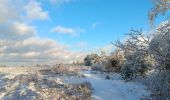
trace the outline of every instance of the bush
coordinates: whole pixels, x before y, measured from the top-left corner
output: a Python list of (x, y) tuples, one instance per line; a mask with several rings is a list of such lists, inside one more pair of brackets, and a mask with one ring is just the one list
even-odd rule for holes
[(84, 64), (87, 66), (91, 66), (92, 65), (92, 61), (90, 55), (87, 55), (84, 59)]
[(87, 55), (84, 59), (84, 63), (86, 66), (90, 66), (98, 62), (99, 56), (96, 54), (90, 54), (92, 55)]
[(104, 60), (103, 58), (101, 61), (103, 67), (103, 70), (109, 72), (120, 72), (121, 67), (124, 62), (124, 58), (120, 50), (116, 49), (113, 53), (112, 52), (110, 56), (106, 56), (105, 54)]
[(120, 72), (121, 70), (121, 68), (124, 62), (124, 57), (121, 55), (119, 55), (115, 56), (111, 55), (109, 60), (110, 64), (111, 65), (106, 68), (107, 71), (116, 72)]
[(137, 76), (141, 76), (145, 77), (147, 72), (150, 70), (151, 66), (152, 66), (150, 62), (148, 62), (148, 61), (141, 52), (136, 52), (132, 54), (127, 56), (125, 64), (122, 66), (121, 72), (122, 78), (127, 79), (131, 79), (136, 77)]
[(95, 64), (93, 65), (92, 65), (91, 69), (95, 71), (102, 71), (102, 66), (99, 64)]
[(99, 60), (101, 61), (95, 64), (93, 64), (91, 68), (92, 68), (92, 70), (98, 71), (102, 71), (113, 72), (114, 71), (114, 67), (112, 67), (112, 65), (110, 61), (110, 59), (101, 59), (103, 60)]
[(131, 64), (125, 63), (122, 67), (121, 71), (121, 75), (123, 79), (132, 79), (134, 75), (134, 72), (131, 67)]

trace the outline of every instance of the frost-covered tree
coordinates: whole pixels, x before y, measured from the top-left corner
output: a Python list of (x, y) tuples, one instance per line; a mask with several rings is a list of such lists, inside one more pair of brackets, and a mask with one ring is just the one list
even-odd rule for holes
[(149, 12), (149, 20), (151, 24), (153, 24), (155, 19), (158, 15), (166, 15), (164, 14), (170, 10), (170, 0), (152, 0), (154, 6), (153, 7)]
[[(169, 100), (170, 98), (170, 20), (169, 20), (160, 24), (156, 30), (153, 35), (154, 35), (150, 43), (149, 48), (150, 53), (151, 53), (156, 60), (157, 62), (156, 70), (159, 71), (157, 73), (156, 79), (153, 80), (157, 82), (159, 82), (155, 84), (155, 89), (156, 87), (157, 92), (159, 92), (159, 94), (160, 95), (156, 95), (157, 99), (165, 100)], [(154, 93), (157, 94), (158, 94), (158, 93)]]
[[(164, 70), (162, 69), (170, 70), (170, 65), (169, 67), (170, 63), (170, 20), (169, 20), (167, 21), (166, 21), (160, 24), (158, 28), (156, 30), (153, 35), (154, 35), (151, 41), (149, 46), (149, 50), (150, 52), (162, 67), (159, 67), (159, 69)], [(164, 65), (166, 66), (163, 66)]]
[[(169, 20), (160, 24), (154, 33), (154, 35), (150, 43), (149, 48), (150, 53), (151, 53), (156, 60), (157, 62), (156, 69), (158, 74), (155, 77), (157, 78), (153, 79), (154, 86), (153, 84), (155, 90), (154, 93), (155, 96), (154, 97), (159, 100), (170, 100), (170, 20)], [(154, 7), (150, 10), (149, 15), (149, 19), (151, 23), (151, 25), (153, 25), (155, 18), (159, 15), (165, 15), (170, 9), (170, 0), (153, 0)]]
[(130, 54), (136, 51), (144, 52), (143, 53), (144, 55), (148, 55), (148, 47), (150, 39), (150, 37), (145, 35), (142, 30), (137, 30), (131, 29), (129, 33), (126, 34), (127, 36), (126, 40), (124, 42), (116, 41), (116, 43), (114, 43), (115, 46), (121, 49), (124, 53), (125, 58)]
[(145, 76), (147, 71), (152, 67), (150, 60), (148, 60), (149, 56), (148, 47), (150, 39), (149, 37), (144, 35), (142, 31), (143, 30), (132, 30), (127, 34), (128, 36), (125, 42), (123, 42), (117, 41), (115, 45), (121, 49), (124, 53), (125, 58), (125, 62), (123, 66), (122, 67), (121, 71), (122, 73), (122, 77), (125, 79), (130, 79), (137, 76)]

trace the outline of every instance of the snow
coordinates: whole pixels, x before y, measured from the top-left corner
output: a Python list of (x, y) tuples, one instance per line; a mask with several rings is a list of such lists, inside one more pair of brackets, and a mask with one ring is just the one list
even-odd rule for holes
[[(45, 77), (49, 80), (55, 80), (57, 84), (71, 83), (75, 84), (77, 83), (81, 83), (85, 81), (90, 82), (92, 86), (92, 100), (138, 100), (142, 97), (149, 96), (150, 92), (148, 91), (146, 86), (139, 82), (126, 82), (122, 79), (120, 75), (115, 73), (113, 74), (106, 73), (102, 72), (97, 72), (89, 70), (80, 72), (82, 74), (80, 75), (72, 75), (68, 76), (64, 75), (60, 76), (56, 75), (55, 77)], [(33, 98), (37, 95), (36, 90), (34, 86), (34, 83), (24, 84), (20, 86), (19, 84), (19, 80), (15, 80), (10, 82), (11, 77), (14, 78), (14, 76), (19, 75), (17, 74), (21, 74), (24, 72), (20, 72), (15, 75), (13, 73), (11, 74), (1, 74), (0, 77), (0, 86), (2, 87), (11, 86), (8, 88), (5, 89), (7, 90), (0, 89), (2, 90), (0, 94), (0, 99), (4, 98), (5, 99), (10, 99), (7, 97), (14, 96), (18, 96), (20, 92), (24, 96), (21, 96), (22, 100), (28, 93), (30, 97), (25, 98), (29, 100)], [(106, 75), (110, 77), (110, 79), (106, 79)], [(2, 72), (7, 72), (6, 70), (2, 70)], [(81, 77), (81, 76), (85, 76), (86, 77)], [(8, 96), (4, 96), (7, 95), (8, 93)], [(40, 81), (39, 85), (41, 83)]]
[[(116, 74), (111, 74), (99, 72), (95, 72), (95, 71), (88, 70), (81, 73), (85, 76), (85, 78), (81, 78), (77, 76), (61, 77), (60, 78), (65, 81), (63, 82), (75, 84), (76, 83), (80, 83), (86, 81), (91, 83), (92, 87), (92, 100), (139, 100), (141, 98), (149, 96), (150, 92), (148, 91), (146, 86), (139, 82), (126, 82), (122, 79), (120, 75), (115, 73)], [(112, 78), (110, 79), (105, 79), (106, 75), (107, 75)]]
[(86, 79), (85, 80), (90, 82), (92, 85), (93, 90), (92, 97), (93, 100), (139, 100), (141, 96), (142, 97), (150, 95), (149, 94), (149, 92), (147, 91), (145, 86), (140, 83), (134, 82), (126, 82), (121, 79), (120, 75), (116, 74), (111, 75), (112, 77), (112, 79), (110, 80), (106, 80), (104, 77), (107, 75), (99, 73), (94, 74), (90, 72), (92, 71), (87, 71), (83, 73), (86, 77)]
[[(90, 82), (92, 86), (92, 100), (139, 100), (141, 98), (148, 97), (150, 93), (147, 89), (148, 88), (141, 83), (139, 82), (126, 82), (122, 79), (120, 75), (115, 73), (116, 74), (111, 74), (99, 72), (95, 72), (95, 71), (88, 70), (81, 73), (85, 76), (85, 78), (81, 78), (76, 76), (65, 77), (61, 77), (64, 82), (69, 83), (80, 83), (84, 81)], [(110, 76), (112, 78), (110, 79), (105, 79), (106, 75)]]

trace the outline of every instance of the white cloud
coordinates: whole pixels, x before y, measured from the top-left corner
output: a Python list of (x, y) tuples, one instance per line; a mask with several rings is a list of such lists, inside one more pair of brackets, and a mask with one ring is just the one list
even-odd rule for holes
[[(19, 10), (17, 6), (16, 7), (16, 2), (10, 2), (13, 0), (0, 0), (0, 24), (3, 24), (10, 21), (14, 20), (19, 19), (20, 15), (19, 17), (19, 12), (20, 8)], [(20, 5), (19, 3), (18, 5)]]
[(31, 35), (36, 33), (36, 29), (32, 26), (30, 26), (24, 23), (15, 22), (12, 27), (13, 27), (13, 33), (17, 34), (18, 35), (27, 35), (27, 34)]
[(59, 4), (68, 3), (74, 1), (76, 0), (50, 0), (50, 3), (53, 4)]
[(10, 39), (15, 40), (22, 40), (26, 38), (34, 36), (36, 34), (36, 30), (33, 26), (20, 22), (15, 22), (11, 23), (9, 25), (9, 23), (1, 25), (0, 30), (0, 34), (1, 32), (0, 36), (1, 40), (12, 40)]
[[(5, 64), (14, 63), (19, 63), (23, 62), (27, 64), (28, 63), (51, 63), (62, 62), (66, 63), (81, 59), (84, 55), (84, 53), (80, 52), (74, 52), (70, 51), (68, 47), (63, 44), (60, 43), (51, 39), (46, 38), (48, 39), (41, 38), (38, 36), (38, 32), (34, 26), (29, 21), (29, 25), (26, 19), (23, 22), (23, 13), (24, 13), (26, 13), (27, 17), (34, 21), (36, 19), (43, 20), (48, 18), (48, 12), (44, 11), (43, 10), (40, 3), (39, 3), (34, 0), (27, 0), (30, 2), (26, 2), (22, 3), (24, 5), (20, 5), (19, 1), (23, 1), (22, 0), (18, 0), (15, 2), (12, 0), (0, 0), (0, 15), (1, 13), (0, 20), (0, 59), (1, 63)], [(73, 29), (73, 31), (70, 27), (70, 30), (67, 30), (67, 33), (75, 33), (80, 32), (80, 29)], [(63, 32), (66, 30), (61, 30), (59, 31)], [(23, 11), (25, 8), (24, 12)]]
[(78, 35), (80, 33), (84, 32), (84, 30), (79, 28), (69, 28), (61, 26), (58, 26), (54, 27), (51, 31), (51, 32), (55, 32), (60, 34), (64, 34), (74, 36)]
[(82, 59), (85, 56), (84, 53), (78, 52), (73, 52), (68, 50), (68, 46), (67, 48), (66, 46), (49, 39), (35, 38), (29, 38), (25, 40), (21, 41), (19, 41), (15, 43), (12, 40), (10, 44), (6, 45), (4, 46), (6, 47), (0, 47), (1, 52), (0, 59), (3, 62), (26, 62), (47, 63), (55, 63), (59, 62), (68, 63), (72, 62), (74, 59), (74, 61)]
[(75, 34), (77, 32), (73, 29), (71, 28), (67, 28), (60, 26), (58, 26), (53, 29), (51, 30), (54, 32), (60, 33), (63, 34)]
[(30, 51), (31, 52), (27, 52), (23, 54), (23, 57), (30, 58), (34, 58), (38, 57), (41, 53), (40, 52)]
[(48, 12), (43, 10), (40, 3), (35, 1), (30, 1), (24, 8), (24, 9), (26, 13), (26, 15), (28, 18), (33, 20), (36, 19), (42, 20), (49, 19), (49, 15)]

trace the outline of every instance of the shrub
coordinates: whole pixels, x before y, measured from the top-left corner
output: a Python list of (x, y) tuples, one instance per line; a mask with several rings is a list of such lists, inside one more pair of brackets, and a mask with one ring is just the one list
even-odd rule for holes
[(92, 65), (91, 69), (95, 71), (102, 71), (102, 66), (99, 64), (95, 64), (93, 65)]
[(131, 67), (131, 64), (125, 63), (122, 67), (121, 71), (121, 75), (123, 79), (132, 79), (134, 75), (134, 72)]
[(110, 56), (108, 60), (110, 62), (110, 66), (108, 66), (105, 70), (113, 72), (120, 72), (122, 66), (124, 62), (124, 58), (121, 52), (119, 52), (121, 51), (117, 49), (116, 51), (115, 49), (115, 53), (114, 51)]
[(131, 79), (136, 77), (137, 76), (141, 76), (145, 77), (147, 72), (150, 70), (151, 66), (152, 66), (150, 62), (148, 62), (148, 61), (141, 52), (136, 52), (132, 54), (128, 56), (127, 55), (126, 61), (121, 70), (121, 72), (122, 78), (127, 79)]
[(87, 55), (84, 59), (84, 63), (86, 66), (90, 66), (98, 62), (99, 56), (97, 54), (93, 54), (93, 52), (91, 55)]
[(84, 64), (87, 66), (91, 66), (92, 64), (91, 58), (90, 55), (87, 55), (84, 59)]
[(110, 72), (112, 70), (111, 67), (112, 69), (111, 65), (112, 67), (110, 60), (107, 58), (103, 59), (99, 59), (101, 60), (95, 64), (93, 64), (91, 68), (93, 69), (91, 70), (102, 71), (106, 71)]

